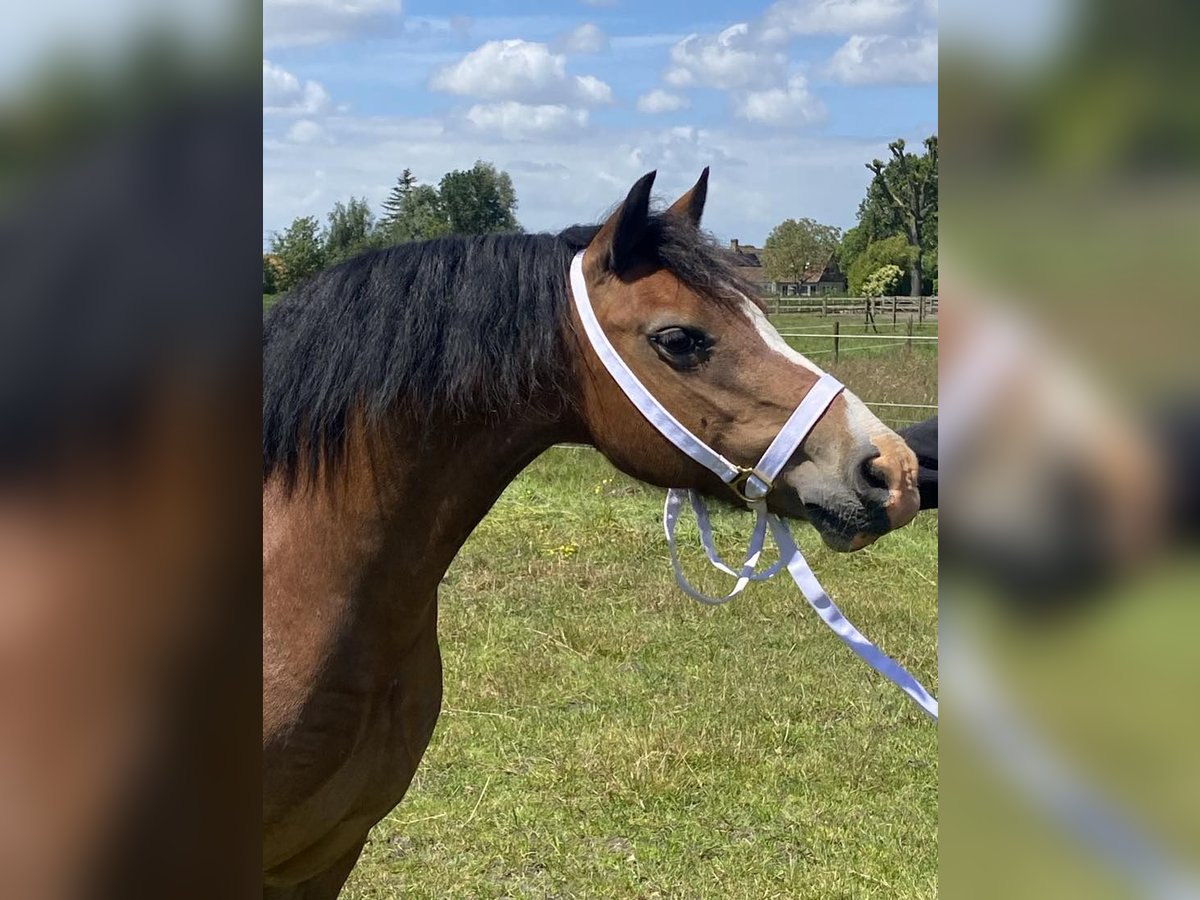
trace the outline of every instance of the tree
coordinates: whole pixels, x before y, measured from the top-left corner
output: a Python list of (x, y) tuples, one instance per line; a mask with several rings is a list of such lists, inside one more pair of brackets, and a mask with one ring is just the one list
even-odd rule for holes
[(860, 225), (851, 228), (846, 231), (837, 252), (838, 263), (842, 272), (848, 273), (858, 256), (862, 254), (870, 242), (871, 238), (866, 227)]
[(324, 239), (326, 264), (331, 265), (351, 258), (371, 246), (371, 239), (374, 227), (374, 217), (365, 198), (360, 199), (352, 197), (347, 205), (338, 201), (328, 216), (328, 227)]
[(398, 179), (396, 184), (381, 205), (382, 212), (381, 223), (388, 227), (399, 214), (405, 202), (416, 186), (417, 180), (413, 174), (411, 169), (406, 167)]
[(285, 232), (272, 238), (272, 253), (278, 257), (283, 270), (276, 281), (280, 290), (288, 291), (323, 268), (325, 264), (324, 247), (318, 233), (317, 218), (309, 216), (295, 219)]
[[(863, 252), (858, 255), (846, 273), (851, 296), (869, 296), (865, 291), (867, 279), (879, 269), (889, 265), (897, 266), (904, 273), (911, 273), (913, 256), (919, 254), (919, 250), (912, 248), (904, 235), (898, 234), (879, 241), (871, 242)], [(909, 275), (905, 275), (898, 284), (896, 289), (902, 292), (911, 290), (911, 284), (908, 280)]]
[[(937, 154), (937, 135), (924, 140), (926, 152), (920, 156), (906, 152), (904, 140), (898, 139), (888, 145), (893, 158), (886, 164), (878, 158), (865, 165), (876, 174), (868, 193), (868, 214), (886, 220), (885, 212), (889, 206), (898, 218), (902, 233), (915, 252), (910, 255), (909, 269), (911, 295), (921, 295), (924, 278), (923, 251), (931, 249), (929, 240), (936, 241), (936, 214), (938, 197)], [(886, 198), (887, 204), (882, 206), (877, 202), (879, 197)], [(871, 222), (871, 227), (879, 227), (887, 222)], [(935, 224), (931, 235), (929, 225)], [(860, 224), (863, 217), (860, 210)]]
[(382, 241), (386, 243), (401, 243), (409, 241), (429, 239), (450, 233), (450, 227), (438, 190), (431, 185), (420, 185), (413, 188), (407, 195), (395, 215), (381, 224)]
[(763, 255), (764, 272), (771, 281), (800, 281), (807, 270), (824, 265), (838, 249), (842, 236), (839, 228), (818, 223), (809, 217), (798, 220), (788, 219), (776, 226), (766, 240)]
[(439, 183), (439, 195), (450, 233), (455, 234), (478, 234), (521, 231), (515, 215), (517, 200), (510, 176), (505, 172), (497, 170), (493, 164), (479, 160), (470, 170), (448, 172)]
[(273, 254), (263, 254), (263, 294), (277, 294), (280, 289), (280, 281), (283, 271), (282, 265), (278, 257)]

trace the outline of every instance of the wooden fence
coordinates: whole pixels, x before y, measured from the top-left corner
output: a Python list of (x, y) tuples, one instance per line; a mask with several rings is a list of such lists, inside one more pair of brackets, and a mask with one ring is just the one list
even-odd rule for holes
[(869, 299), (864, 298), (812, 297), (786, 297), (769, 294), (763, 298), (770, 315), (803, 313), (824, 316), (855, 316), (866, 318), (869, 309), (877, 320), (889, 320), (896, 325), (899, 317), (913, 314), (918, 322), (923, 322), (928, 318), (935, 318), (938, 310), (938, 297), (889, 297)]
[[(872, 350), (890, 346), (890, 342), (903, 342), (910, 351), (915, 343), (938, 343), (938, 335), (919, 335), (914, 333), (914, 317), (910, 313), (906, 319), (904, 333), (884, 333), (864, 331), (860, 332), (842, 332), (840, 320), (836, 319), (832, 322), (831, 332), (800, 332), (784, 330), (779, 333), (785, 338), (804, 338), (810, 340), (818, 339), (831, 341), (831, 347), (827, 350), (804, 350), (805, 355), (832, 354), (834, 360), (838, 360), (843, 352), (859, 350)], [(852, 343), (844, 348), (842, 342), (844, 338), (852, 338)]]

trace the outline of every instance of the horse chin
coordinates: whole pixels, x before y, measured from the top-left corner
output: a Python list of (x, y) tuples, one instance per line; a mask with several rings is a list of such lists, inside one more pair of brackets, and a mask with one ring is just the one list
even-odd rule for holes
[(826, 514), (822, 513), (808, 519), (820, 536), (825, 545), (836, 552), (848, 553), (859, 550), (873, 543), (880, 535), (858, 530), (850, 524), (834, 519)]
[(773, 499), (770, 505), (774, 511), (788, 519), (807, 522), (815, 529), (827, 547), (837, 552), (852, 552), (863, 548), (874, 542), (879, 534), (864, 530), (858, 517), (844, 514), (821, 505), (802, 501), (798, 496), (788, 493)]

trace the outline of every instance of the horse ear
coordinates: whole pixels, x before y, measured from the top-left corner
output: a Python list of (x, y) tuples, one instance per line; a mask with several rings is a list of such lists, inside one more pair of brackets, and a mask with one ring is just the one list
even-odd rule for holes
[(588, 256), (592, 258), (594, 264), (619, 275), (633, 263), (635, 250), (648, 222), (649, 214), (650, 193), (657, 171), (651, 171), (642, 177), (634, 184), (624, 201), (602, 226), (588, 247)]
[(695, 185), (668, 208), (667, 213), (683, 218), (691, 223), (694, 227), (699, 227), (706, 200), (709, 171), (709, 167), (705, 167)]

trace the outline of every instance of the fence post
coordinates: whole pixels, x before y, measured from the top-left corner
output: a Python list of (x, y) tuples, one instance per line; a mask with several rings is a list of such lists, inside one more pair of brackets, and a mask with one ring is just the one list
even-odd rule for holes
[(822, 317), (827, 317), (827, 300), (823, 295), (821, 302)]
[(891, 299), (892, 315), (892, 322), (893, 328), (897, 323), (897, 299), (894, 294)]
[(906, 347), (909, 352), (912, 348), (913, 324), (913, 318), (911, 312), (908, 317), (907, 326), (907, 332)]
[(840, 320), (834, 320), (833, 327), (833, 355), (835, 362), (839, 359), (840, 339)]
[(919, 321), (923, 323), (925, 316), (925, 299), (923, 295), (918, 298), (919, 310), (918, 314), (919, 316)]

